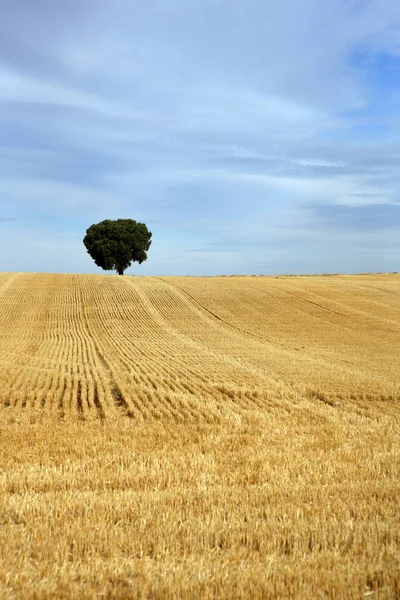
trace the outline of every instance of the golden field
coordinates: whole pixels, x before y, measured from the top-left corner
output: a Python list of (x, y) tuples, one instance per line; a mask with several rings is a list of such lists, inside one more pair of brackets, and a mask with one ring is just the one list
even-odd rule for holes
[(400, 599), (400, 359), (400, 276), (396, 274), (318, 277), (272, 277), (168, 278), (1, 273), (0, 286), (0, 598), (42, 599), (55, 598), (297, 598)]

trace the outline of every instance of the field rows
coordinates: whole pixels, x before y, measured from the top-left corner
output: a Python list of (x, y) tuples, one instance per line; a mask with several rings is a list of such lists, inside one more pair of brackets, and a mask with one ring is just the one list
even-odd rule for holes
[(218, 421), (222, 415), (239, 414), (253, 407), (273, 407), (276, 402), (292, 405), (299, 396), (335, 403), (339, 399), (365, 404), (371, 398), (396, 406), (399, 391), (398, 362), (394, 359), (400, 338), (398, 281), (393, 277), (374, 280), (316, 279), (219, 278), (119, 278), (103, 276), (20, 274), (0, 274), (1, 350), (0, 398), (3, 416), (24, 415), (33, 420), (53, 415), (103, 419), (114, 414), (139, 419), (197, 420)]

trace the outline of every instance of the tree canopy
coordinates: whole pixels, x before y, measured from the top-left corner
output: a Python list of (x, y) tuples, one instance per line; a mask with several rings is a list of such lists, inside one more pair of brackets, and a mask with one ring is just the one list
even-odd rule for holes
[(87, 229), (85, 237), (83, 241), (88, 253), (94, 261), (96, 265), (105, 270), (115, 270), (119, 275), (123, 275), (124, 271), (131, 266), (132, 262), (137, 262), (140, 264), (147, 259), (147, 252), (151, 244), (151, 238), (152, 234), (144, 223), (139, 223), (131, 219), (118, 219), (116, 220), (105, 220), (97, 224), (93, 224)]

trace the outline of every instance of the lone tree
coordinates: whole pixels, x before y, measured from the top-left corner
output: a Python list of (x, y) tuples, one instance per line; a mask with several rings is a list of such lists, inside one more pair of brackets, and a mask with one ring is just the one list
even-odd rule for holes
[(147, 259), (147, 252), (151, 244), (151, 238), (152, 234), (143, 223), (139, 223), (131, 219), (118, 219), (116, 220), (105, 220), (97, 224), (94, 224), (87, 229), (85, 237), (83, 241), (88, 253), (92, 258), (97, 266), (105, 270), (116, 270), (119, 275), (123, 275), (124, 271), (135, 261), (140, 264)]

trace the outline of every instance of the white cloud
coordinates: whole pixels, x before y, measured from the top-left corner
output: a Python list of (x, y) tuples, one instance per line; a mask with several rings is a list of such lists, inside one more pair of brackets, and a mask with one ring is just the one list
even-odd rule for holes
[(345, 167), (347, 163), (340, 161), (330, 161), (322, 159), (303, 159), (299, 158), (292, 160), (293, 164), (297, 164), (303, 166), (323, 167), (334, 168), (338, 168)]
[(0, 64), (0, 101), (7, 102), (34, 103), (52, 104), (64, 106), (68, 106), (103, 113), (107, 115), (119, 115), (121, 111), (120, 107), (98, 96), (73, 89), (68, 85), (62, 85), (39, 79), (32, 76), (22, 75), (5, 67)]

